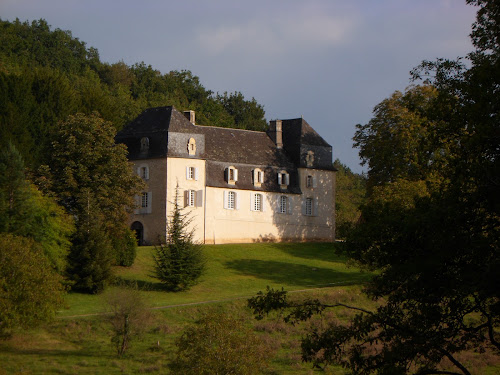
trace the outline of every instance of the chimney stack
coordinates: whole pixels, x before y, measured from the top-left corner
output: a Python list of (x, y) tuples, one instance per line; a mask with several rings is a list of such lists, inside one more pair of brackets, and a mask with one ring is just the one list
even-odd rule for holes
[(277, 148), (280, 149), (283, 147), (282, 132), (282, 120), (274, 120), (270, 121), (270, 129), (269, 131), (271, 139), (273, 140), (276, 145)]
[(189, 111), (184, 111), (184, 115), (188, 120), (191, 124), (195, 125), (195, 111), (191, 110), (187, 110)]

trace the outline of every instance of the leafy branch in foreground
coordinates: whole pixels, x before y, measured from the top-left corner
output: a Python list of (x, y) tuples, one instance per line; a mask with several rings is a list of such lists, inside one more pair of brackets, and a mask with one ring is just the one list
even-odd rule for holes
[[(315, 368), (322, 368), (334, 364), (340, 365), (356, 374), (405, 374), (409, 373), (420, 374), (471, 374), (468, 370), (457, 358), (454, 353), (474, 346), (474, 341), (480, 340), (484, 324), (479, 324), (469, 316), (460, 322), (449, 311), (447, 317), (434, 326), (432, 316), (438, 315), (445, 316), (446, 305), (436, 305), (434, 309), (415, 301), (401, 302), (390, 300), (373, 311), (341, 303), (326, 304), (316, 299), (308, 299), (300, 301), (291, 301), (285, 290), (275, 290), (268, 287), (266, 292), (260, 292), (254, 297), (248, 300), (248, 306), (252, 309), (256, 319), (261, 319), (273, 312), (277, 312), (280, 318), (291, 324), (309, 320), (315, 315), (321, 314), (327, 309), (341, 307), (359, 312), (349, 323), (329, 323), (326, 329), (312, 328), (302, 340), (301, 347), (303, 361), (312, 363)], [(458, 372), (442, 365), (442, 358), (448, 359)], [(479, 305), (471, 305), (471, 313), (479, 308)], [(455, 340), (450, 340), (450, 336), (460, 338)], [(465, 325), (464, 320), (472, 320)]]

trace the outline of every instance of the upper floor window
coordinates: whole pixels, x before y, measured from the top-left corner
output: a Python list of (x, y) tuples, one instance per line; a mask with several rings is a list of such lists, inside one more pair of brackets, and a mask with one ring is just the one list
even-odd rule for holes
[(186, 167), (186, 179), (189, 180), (198, 180), (198, 169), (199, 168), (187, 166), (189, 167)]
[(145, 180), (148, 180), (149, 178), (149, 167), (146, 165), (139, 165), (137, 169), (137, 174), (142, 178)]
[(255, 211), (263, 211), (263, 201), (262, 194), (255, 194), (253, 195), (252, 210)]
[(307, 216), (312, 216), (313, 214), (313, 206), (314, 202), (313, 198), (306, 198), (305, 205), (305, 209), (304, 214)]
[(142, 193), (141, 200), (141, 206), (142, 208), (146, 208), (149, 207), (149, 200), (148, 193)]
[(136, 196), (136, 208), (134, 211), (135, 214), (144, 214), (151, 213), (152, 211), (152, 193), (150, 192), (144, 192), (140, 194), (142, 195)]
[(290, 213), (291, 213), (291, 207), (289, 198), (286, 196), (283, 195), (279, 197), (279, 199), (278, 212), (283, 214)]
[(253, 170), (253, 182), (254, 186), (259, 187), (264, 183), (264, 173), (261, 169), (257, 168)]
[(233, 191), (224, 191), (224, 208), (227, 209), (233, 210), (234, 209), (239, 209), (239, 198), (237, 193)]
[(194, 138), (190, 138), (188, 142), (187, 149), (188, 147), (188, 154), (191, 155), (195, 155), (196, 153), (196, 140)]
[(202, 205), (202, 191), (197, 191), (193, 190), (189, 189), (191, 190), (186, 190), (184, 194), (185, 202), (185, 207), (201, 207)]
[(226, 181), (230, 184), (235, 184), (236, 181), (238, 181), (238, 170), (233, 166), (226, 168), (225, 175), (226, 173)]
[(316, 177), (309, 175), (306, 178), (306, 187), (310, 188), (314, 188), (317, 187)]
[(310, 168), (313, 167), (314, 163), (314, 152), (312, 151), (308, 151), (306, 157), (306, 166)]
[(149, 149), (149, 139), (148, 137), (145, 137), (141, 138), (140, 150), (143, 151), (148, 151)]
[(285, 188), (290, 184), (290, 180), (289, 175), (286, 171), (282, 171), (278, 173), (278, 185), (280, 185), (280, 187)]

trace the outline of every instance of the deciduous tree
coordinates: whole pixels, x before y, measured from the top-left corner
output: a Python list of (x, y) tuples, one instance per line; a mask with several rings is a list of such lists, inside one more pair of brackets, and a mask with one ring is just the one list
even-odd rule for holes
[(63, 297), (65, 289), (62, 283), (62, 277), (56, 273), (45, 256), (41, 247), (32, 240), (7, 234), (1, 234), (0, 240), (0, 337), (8, 335), (16, 328), (28, 328), (53, 318), (57, 309), (63, 305)]
[[(93, 292), (100, 290), (105, 283), (105, 279), (109, 274), (109, 268), (116, 254), (122, 253), (123, 249), (113, 249), (111, 239), (129, 236), (127, 224), (128, 213), (134, 206), (134, 196), (142, 185), (141, 179), (134, 174), (126, 156), (126, 149), (124, 145), (118, 145), (114, 143), (115, 130), (111, 123), (105, 121), (97, 114), (89, 115), (78, 114), (61, 123), (53, 141), (53, 156), (50, 169), (53, 190), (61, 203), (69, 213), (76, 217), (77, 233), (74, 238), (71, 259), (73, 276), (79, 286)], [(134, 245), (128, 242), (132, 247), (127, 251), (134, 252)], [(90, 274), (94, 271), (98, 272), (94, 277)], [(117, 240), (116, 244), (124, 243)], [(102, 255), (97, 257), (97, 252)], [(106, 249), (112, 249), (109, 253)]]

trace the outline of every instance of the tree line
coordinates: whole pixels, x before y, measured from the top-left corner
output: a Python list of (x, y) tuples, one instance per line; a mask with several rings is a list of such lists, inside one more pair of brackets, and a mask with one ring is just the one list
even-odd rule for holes
[(59, 121), (65, 120), (67, 116), (77, 113), (91, 114), (96, 111), (118, 131), (146, 108), (171, 105), (180, 110), (196, 110), (198, 122), (203, 125), (241, 128), (253, 130), (263, 130), (267, 128), (264, 108), (254, 99), (246, 100), (241, 92), (227, 93), (215, 93), (202, 85), (199, 78), (187, 70), (169, 72), (164, 74), (141, 61), (129, 66), (122, 61), (110, 64), (100, 61), (98, 50), (72, 36), (71, 31), (52, 30), (45, 20), (41, 19), (30, 23), (17, 20), (12, 22), (0, 20), (0, 146), (12, 141), (30, 168), (50, 161), (51, 132), (55, 130)]

